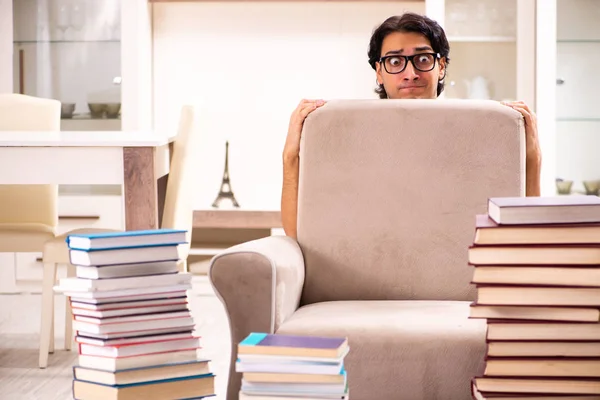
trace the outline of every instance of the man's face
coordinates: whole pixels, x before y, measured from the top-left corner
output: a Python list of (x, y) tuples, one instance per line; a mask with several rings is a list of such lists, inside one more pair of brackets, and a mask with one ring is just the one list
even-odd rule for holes
[[(383, 63), (378, 62), (376, 66), (377, 82), (383, 85), (390, 99), (432, 99), (437, 98), (437, 88), (438, 80), (443, 79), (445, 72), (445, 59), (437, 59), (432, 54), (434, 52), (428, 39), (419, 33), (409, 32), (394, 32), (385, 37), (382, 44), (381, 57), (421, 55), (413, 58), (413, 62), (419, 67), (401, 57), (387, 57)], [(419, 71), (426, 70), (432, 68), (428, 71)]]

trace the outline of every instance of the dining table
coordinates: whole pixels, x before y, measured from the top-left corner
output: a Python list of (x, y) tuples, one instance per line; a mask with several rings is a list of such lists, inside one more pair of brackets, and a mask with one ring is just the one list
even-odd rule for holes
[(173, 143), (176, 135), (162, 134), (152, 131), (1, 131), (0, 136), (0, 185), (23, 185), (46, 184), (69, 185), (121, 185), (124, 211), (124, 228), (129, 231), (159, 228), (165, 194)]

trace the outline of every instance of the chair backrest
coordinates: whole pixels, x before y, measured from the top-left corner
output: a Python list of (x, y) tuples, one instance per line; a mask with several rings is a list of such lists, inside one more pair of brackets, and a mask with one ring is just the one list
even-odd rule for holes
[(185, 265), (189, 253), (193, 223), (193, 216), (194, 190), (197, 186), (195, 180), (198, 175), (198, 145), (199, 133), (195, 121), (195, 109), (191, 106), (184, 106), (181, 112), (177, 136), (173, 144), (169, 175), (161, 227), (173, 229), (184, 229), (188, 231), (186, 245), (180, 245), (180, 257)]
[[(55, 230), (58, 224), (58, 185), (0, 185), (0, 223), (22, 223), (43, 224)], [(18, 94), (0, 94), (0, 131), (60, 131), (61, 103), (57, 100), (47, 99)], [(2, 168), (11, 168), (7, 164)]]
[(306, 274), (302, 304), (333, 300), (473, 300), (476, 291), (471, 284), (472, 270), (467, 261), (467, 249), (474, 239), (475, 214), (486, 212), (489, 196), (524, 196), (524, 122), (518, 112), (492, 101), (450, 100), (348, 100), (332, 101), (309, 115), (305, 123), (301, 142), (297, 237), (305, 258)]

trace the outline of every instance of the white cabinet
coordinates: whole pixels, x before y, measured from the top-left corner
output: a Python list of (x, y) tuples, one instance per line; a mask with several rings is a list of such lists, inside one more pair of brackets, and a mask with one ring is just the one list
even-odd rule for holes
[(63, 103), (62, 129), (83, 131), (126, 130), (149, 129), (152, 124), (151, 107), (152, 77), (150, 5), (147, 0), (0, 0), (0, 92), (12, 92), (57, 99)]
[(600, 110), (595, 99), (600, 91), (600, 83), (596, 77), (600, 58), (600, 0), (557, 0), (556, 71), (557, 76), (556, 89), (556, 141), (557, 150), (556, 177), (574, 182), (572, 188), (574, 192), (585, 193), (583, 181), (600, 181)]
[(487, 98), (480, 95), (486, 91), (470, 89), (485, 86), (490, 99), (499, 100), (515, 100), (522, 97), (526, 91), (531, 89), (520, 88), (518, 75), (528, 74), (530, 65), (527, 61), (519, 59), (519, 47), (532, 40), (532, 16), (523, 10), (523, 3), (534, 7), (534, 0), (427, 0), (427, 14), (443, 26), (450, 45), (450, 61), (448, 67), (444, 97), (449, 98)]
[[(442, 24), (450, 42), (450, 61), (444, 96), (448, 98), (469, 98), (469, 86), (476, 77), (484, 78), (488, 84), (490, 98), (496, 100), (522, 100), (536, 113), (543, 161), (541, 182), (542, 196), (555, 194), (555, 182), (557, 162), (556, 111), (555, 101), (557, 94), (555, 89), (556, 73), (556, 0), (426, 0), (427, 14)], [(564, 0), (565, 7), (570, 7), (571, 0)]]

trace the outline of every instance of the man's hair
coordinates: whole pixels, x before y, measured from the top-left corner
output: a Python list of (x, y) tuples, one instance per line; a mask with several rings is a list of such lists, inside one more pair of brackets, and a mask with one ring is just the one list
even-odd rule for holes
[[(368, 54), (369, 63), (374, 70), (376, 70), (376, 62), (378, 62), (381, 56), (382, 43), (387, 35), (396, 32), (412, 32), (421, 34), (427, 38), (431, 44), (434, 52), (439, 53), (441, 57), (446, 59), (446, 69), (449, 62), (449, 44), (443, 29), (437, 22), (425, 16), (413, 13), (406, 13), (400, 16), (393, 16), (384, 21), (380, 26), (375, 29), (371, 37), (369, 45)], [(382, 100), (388, 97), (383, 85), (378, 85), (375, 91)], [(438, 81), (437, 90), (438, 97), (444, 91), (444, 85), (443, 81)]]

